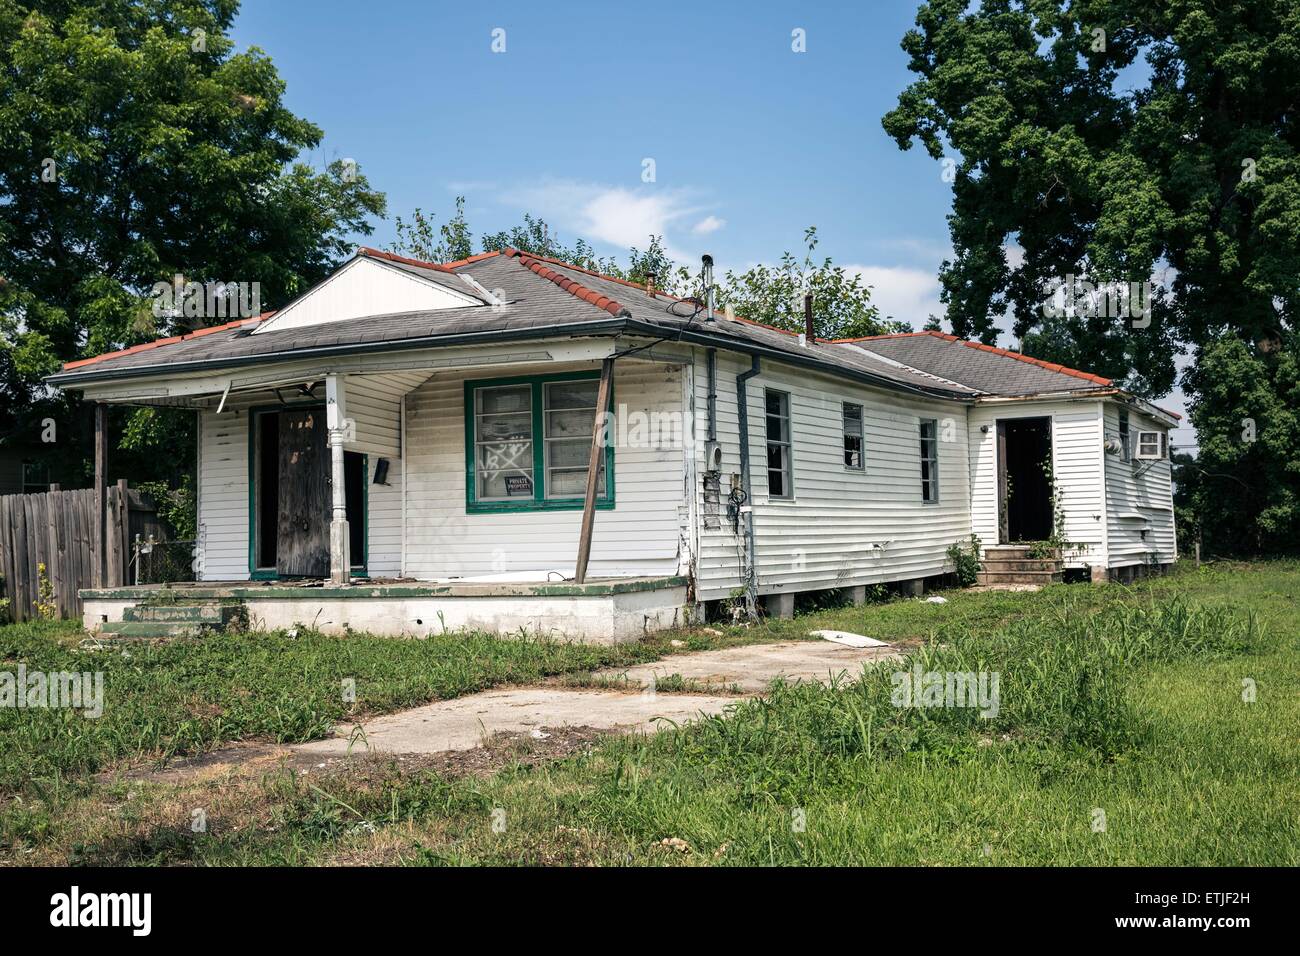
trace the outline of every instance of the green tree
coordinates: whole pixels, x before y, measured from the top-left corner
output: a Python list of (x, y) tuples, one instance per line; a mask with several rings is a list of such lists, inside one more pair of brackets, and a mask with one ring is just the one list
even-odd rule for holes
[[(268, 56), (256, 48), (237, 53), (228, 33), (238, 9), (237, 0), (68, 0), (64, 2), (0, 1), (0, 435), (24, 444), (35, 442), (45, 416), (59, 423), (53, 479), (74, 482), (84, 476), (89, 429), (73, 398), (48, 394), (39, 381), (65, 361), (141, 342), (185, 328), (183, 317), (150, 309), (153, 286), (179, 275), (191, 282), (258, 282), (262, 307), (275, 308), (326, 275), (350, 249), (352, 234), (370, 232), (369, 216), (382, 216), (385, 204), (352, 162), (337, 160), (322, 172), (295, 159), (322, 140), (319, 128), (287, 110), (282, 101), (285, 86)], [(177, 433), (167, 414), (133, 425), (139, 478), (158, 474), (158, 462), (193, 459), (189, 449), (163, 445)], [(125, 413), (114, 410), (114, 432), (126, 426)]]
[[(940, 267), (941, 294), (955, 333), (994, 341), (997, 317), (1010, 313), (1028, 352), (1113, 377), (1140, 394), (1157, 397), (1173, 386), (1177, 351), (1189, 350), (1194, 361), (1182, 384), (1192, 398), (1201, 452), (1217, 456), (1205, 470), (1234, 472), (1257, 518), (1216, 525), (1220, 550), (1261, 547), (1289, 522), (1288, 471), (1300, 441), (1296, 430), (1278, 432), (1290, 450), (1234, 447), (1236, 403), (1204, 369), (1263, 376), (1248, 389), (1265, 415), (1285, 407), (1288, 381), (1277, 354), (1262, 355), (1255, 343), (1291, 339), (1300, 297), (1300, 7), (1291, 0), (985, 0), (929, 0), (901, 44), (917, 77), (882, 123), (903, 150), (920, 142), (954, 189), (949, 222), (955, 256)], [(1073, 274), (1097, 283), (1144, 281), (1155, 272), (1170, 276), (1145, 322), (1081, 313), (1059, 315), (1044, 307), (1054, 286)]]
[[(903, 149), (919, 141), (935, 160), (947, 160), (955, 194), (950, 224), (955, 256), (940, 273), (949, 318), (959, 334), (994, 338), (994, 319), (1011, 308), (1020, 338), (1047, 324), (1041, 343), (1072, 350), (1071, 359), (1120, 379), (1136, 377), (1136, 390), (1159, 394), (1172, 384), (1171, 350), (1178, 339), (1195, 346), (1228, 329), (1251, 341), (1294, 316), (1300, 285), (1300, 168), (1296, 114), (1300, 83), (1300, 7), (1292, 0), (1084, 0), (1049, 2), (934, 0), (922, 6), (902, 45), (918, 78), (882, 122)], [(1156, 305), (1150, 328), (1097, 318), (1075, 323), (1044, 323), (1043, 306), (1050, 281), (1083, 274), (1099, 281), (1145, 281), (1161, 263), (1173, 268), (1167, 296)], [(1013, 241), (1024, 250), (1022, 266), (1010, 268), (1005, 249)]]
[(804, 234), (806, 250), (802, 261), (787, 250), (775, 266), (757, 265), (738, 275), (728, 270), (719, 288), (717, 298), (720, 307), (732, 306), (738, 315), (791, 331), (804, 331), (804, 296), (809, 293), (813, 294), (815, 328), (818, 336), (824, 338), (857, 337), (912, 330), (906, 322), (881, 320), (876, 307), (871, 302), (871, 290), (861, 277), (835, 265), (830, 257), (814, 260), (817, 243), (816, 227), (809, 227)]
[(1194, 462), (1181, 467), (1179, 500), (1189, 511), (1207, 545), (1216, 551), (1272, 554), (1295, 551), (1300, 535), (1300, 365), (1300, 334), (1291, 332), (1281, 339), (1270, 339), (1262, 351), (1227, 333), (1202, 348), (1200, 360), (1188, 377), (1196, 389), (1189, 411), (1198, 436), (1199, 454)]
[(473, 238), (466, 219), (464, 208), (465, 199), (462, 195), (455, 200), (456, 212), (452, 219), (437, 229), (436, 234), (432, 216), (426, 216), (420, 207), (416, 207), (409, 222), (397, 216), (395, 220), (396, 241), (390, 246), (390, 251), (422, 261), (440, 263), (457, 261), (468, 258), (472, 255)]

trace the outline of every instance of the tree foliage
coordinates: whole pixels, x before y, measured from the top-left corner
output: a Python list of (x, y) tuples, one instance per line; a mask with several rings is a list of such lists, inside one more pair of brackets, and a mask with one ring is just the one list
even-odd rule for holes
[[(1242, 480), (1254, 518), (1217, 526), (1221, 547), (1255, 547), (1295, 521), (1292, 471), (1300, 436), (1283, 415), (1290, 386), (1282, 357), (1261, 353), (1255, 343), (1293, 338), (1300, 293), (1300, 5), (1294, 0), (937, 0), (924, 3), (902, 44), (917, 77), (882, 123), (903, 150), (916, 142), (945, 167), (954, 190), (950, 229), (955, 257), (940, 268), (941, 295), (956, 334), (995, 340), (997, 317), (1010, 314), (1026, 352), (1104, 374), (1151, 398), (1166, 393), (1175, 382), (1175, 354), (1186, 349), (1195, 361), (1185, 380), (1208, 472), (1225, 468)], [(1142, 282), (1153, 275), (1166, 276), (1146, 324), (1095, 315), (1048, 315), (1043, 307), (1053, 283), (1075, 274), (1096, 282)], [(1262, 442), (1248, 448), (1232, 445), (1242, 394), (1254, 396), (1260, 425), (1288, 447)], [(1226, 389), (1217, 374), (1229, 375), (1240, 391)]]
[(150, 340), (174, 331), (177, 318), (156, 319), (148, 298), (155, 283), (180, 275), (190, 282), (257, 282), (264, 307), (275, 308), (327, 274), (350, 249), (351, 234), (370, 232), (369, 217), (384, 214), (384, 202), (352, 164), (336, 161), (321, 171), (296, 160), (302, 151), (320, 145), (321, 130), (283, 106), (284, 84), (268, 56), (256, 48), (237, 53), (228, 33), (239, 6), (236, 0), (70, 0), (56, 3), (0, 0), (0, 436), (33, 443), (47, 415), (60, 423), (58, 448), (68, 466), (54, 474), (71, 481), (88, 448), (77, 439), (87, 432), (70, 397), (48, 394), (39, 381), (65, 361)]
[[(957, 332), (992, 338), (995, 317), (1012, 310), (1018, 336), (1042, 327), (1046, 284), (1069, 274), (1141, 282), (1163, 263), (1173, 277), (1149, 329), (1135, 329), (1115, 320), (1048, 326), (1042, 341), (1067, 343), (1093, 367), (1123, 379), (1136, 369), (1145, 391), (1159, 393), (1171, 385), (1170, 347), (1176, 339), (1196, 345), (1229, 329), (1252, 341), (1294, 316), (1300, 289), (1300, 168), (1296, 114), (1300, 82), (1300, 7), (1291, 0), (1088, 0), (1045, 2), (934, 0), (923, 5), (902, 44), (919, 79), (905, 90), (883, 124), (903, 149), (919, 141), (935, 160), (953, 158), (954, 205), (950, 223), (956, 257), (942, 268), (943, 297)], [(1010, 267), (1005, 247), (1014, 241), (1024, 250), (1023, 265)]]

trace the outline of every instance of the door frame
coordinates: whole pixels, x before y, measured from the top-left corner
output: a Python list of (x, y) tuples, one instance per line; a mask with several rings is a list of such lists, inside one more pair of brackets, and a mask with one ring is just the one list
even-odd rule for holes
[[(280, 575), (275, 568), (258, 567), (256, 563), (257, 553), (257, 423), (258, 416), (273, 412), (277, 413), (289, 410), (325, 409), (325, 402), (318, 400), (311, 400), (255, 406), (248, 408), (248, 516), (249, 538), (248, 544), (250, 580), (280, 580)], [(350, 571), (351, 577), (368, 578), (368, 517), (369, 495), (369, 454), (356, 452), (362, 457), (361, 536), (362, 546), (361, 561), (352, 565)]]
[(995, 463), (997, 483), (997, 509), (998, 543), (1002, 545), (1012, 544), (1009, 540), (1009, 514), (1007, 496), (1006, 444), (1006, 425), (1010, 422), (1017, 422), (1035, 420), (1046, 420), (1049, 451), (1052, 467), (1052, 482), (1055, 481), (1055, 427), (1054, 415), (1050, 414), (1027, 414), (995, 419)]

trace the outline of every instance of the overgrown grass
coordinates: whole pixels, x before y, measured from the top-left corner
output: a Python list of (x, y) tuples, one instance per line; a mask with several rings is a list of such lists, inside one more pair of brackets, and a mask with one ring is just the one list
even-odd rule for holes
[[(829, 610), (789, 623), (772, 623), (747, 639), (798, 637), (814, 626), (840, 627), (890, 639), (922, 640), (913, 660), (926, 671), (999, 672), (998, 715), (985, 719), (973, 708), (895, 708), (890, 664), (844, 687), (776, 686), (766, 699), (738, 703), (731, 713), (649, 738), (611, 738), (592, 751), (550, 764), (509, 769), (490, 778), (451, 778), (397, 761), (367, 765), (366, 771), (301, 775), (290, 767), (259, 778), (236, 774), (175, 784), (139, 781), (32, 795), (0, 807), (0, 858), (38, 862), (252, 864), (366, 863), (457, 864), (615, 864), (1236, 865), (1300, 863), (1300, 671), (1297, 634), (1300, 566), (1292, 562), (1203, 569), (1131, 587), (1061, 587), (1030, 594), (952, 592), (944, 606), (913, 601)], [(261, 665), (267, 688), (281, 686), (303, 665), (313, 672), (307, 683), (338, 680), (342, 671), (289, 660), (282, 669)], [(209, 832), (191, 834), (188, 813), (197, 805), (208, 811)], [(307, 727), (271, 717), (268, 708), (259, 727)], [(444, 687), (467, 686), (473, 669)], [(558, 654), (621, 651), (575, 648)]]
[[(104, 672), (104, 714), (94, 720), (70, 709), (24, 710), (0, 708), (0, 794), (99, 770), (120, 759), (161, 758), (197, 753), (224, 743), (252, 739), (294, 743), (329, 735), (337, 722), (475, 692), (498, 684), (535, 682), (550, 676), (656, 660), (670, 649), (666, 639), (614, 646), (597, 646), (522, 637), (506, 639), (473, 632), (441, 634), (421, 639), (384, 638), (366, 634), (332, 637), (308, 630), (216, 636), (168, 644), (83, 645), (80, 629), (65, 622), (0, 627), (0, 670), (13, 672), (20, 662), (30, 672)], [(695, 634), (687, 642), (688, 647), (714, 647), (718, 642)], [(355, 682), (355, 703), (345, 700), (343, 680)]]

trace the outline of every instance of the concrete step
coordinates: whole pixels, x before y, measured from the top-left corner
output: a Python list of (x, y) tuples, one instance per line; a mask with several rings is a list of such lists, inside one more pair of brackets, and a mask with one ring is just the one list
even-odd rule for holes
[(202, 625), (190, 623), (139, 621), (104, 622), (100, 627), (99, 634), (108, 638), (120, 640), (186, 637), (196, 637), (202, 635), (206, 629)]
[(1011, 571), (999, 572), (981, 571), (978, 578), (978, 583), (983, 585), (1004, 584), (1035, 584), (1044, 585), (1052, 583), (1060, 583), (1063, 579), (1063, 574), (1058, 571)]
[(219, 627), (229, 622), (238, 609), (236, 605), (225, 605), (214, 603), (200, 603), (180, 604), (144, 604), (124, 609), (123, 619), (127, 621), (208, 624)]
[(1047, 559), (1020, 559), (998, 558), (986, 558), (981, 561), (982, 569), (989, 572), (997, 572), (1046, 571), (1054, 573), (1060, 572), (1063, 568), (1063, 563), (1057, 560)]
[(1014, 545), (996, 545), (983, 548), (983, 556), (990, 559), (1033, 560), (1048, 560), (1059, 559), (1059, 552), (1055, 552), (1045, 556), (1040, 553), (1036, 554), (1034, 545), (1027, 544), (1016, 544)]

